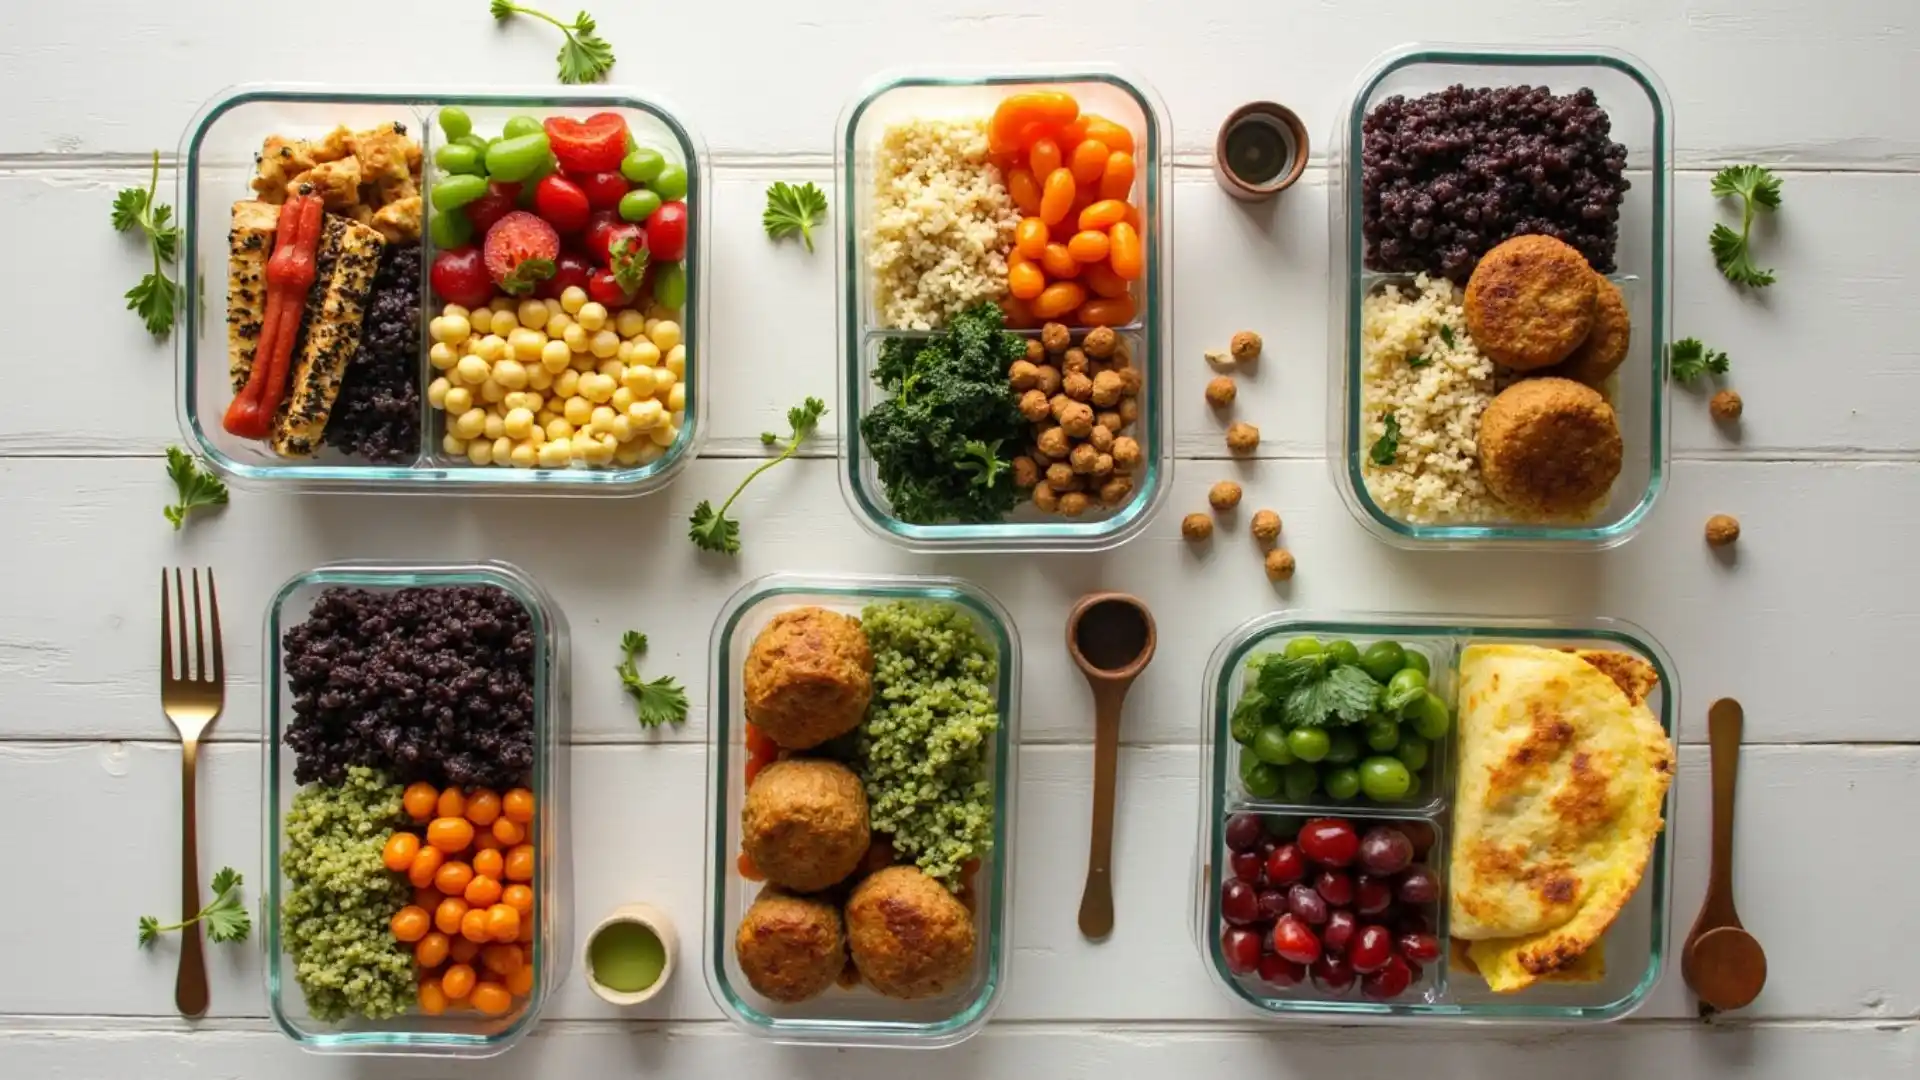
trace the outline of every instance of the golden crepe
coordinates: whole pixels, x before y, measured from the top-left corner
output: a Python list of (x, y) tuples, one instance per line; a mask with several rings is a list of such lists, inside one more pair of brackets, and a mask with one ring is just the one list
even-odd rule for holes
[[(1661, 811), (1674, 768), (1673, 746), (1643, 700), (1657, 680), (1651, 668), (1637, 658), (1610, 652), (1582, 653), (1520, 645), (1474, 645), (1464, 650), (1460, 664), (1458, 725), (1460, 777), (1455, 803), (1450, 900), (1451, 935), (1467, 941), (1470, 961), (1496, 992), (1514, 992), (1556, 972), (1588, 979), (1605, 968), (1599, 940), (1639, 885), (1662, 825)], [(1598, 959), (1580, 963), (1590, 948)]]
[[(1603, 937), (1566, 966), (1538, 976), (1536, 982), (1564, 985), (1575, 984), (1592, 984), (1604, 981), (1606, 973), (1605, 942)], [(1476, 944), (1457, 938), (1449, 938), (1449, 953), (1454, 975), (1467, 974), (1485, 979), (1472, 957), (1471, 950)], [(1482, 949), (1496, 945), (1497, 941), (1477, 943)]]

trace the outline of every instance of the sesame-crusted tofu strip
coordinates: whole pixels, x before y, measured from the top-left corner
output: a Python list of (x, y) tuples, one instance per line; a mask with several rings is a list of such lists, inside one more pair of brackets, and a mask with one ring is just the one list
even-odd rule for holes
[(231, 384), (236, 395), (243, 389), (250, 375), (259, 345), (266, 304), (265, 265), (272, 248), (280, 207), (266, 202), (243, 200), (234, 203), (230, 233), (229, 276), (227, 298), (228, 347)]
[(271, 443), (278, 454), (306, 458), (317, 451), (347, 364), (359, 345), (365, 300), (370, 292), (383, 244), (380, 234), (368, 226), (329, 213), (319, 249), (315, 283), (308, 296), (302, 338), (296, 347), (292, 385), (273, 426)]

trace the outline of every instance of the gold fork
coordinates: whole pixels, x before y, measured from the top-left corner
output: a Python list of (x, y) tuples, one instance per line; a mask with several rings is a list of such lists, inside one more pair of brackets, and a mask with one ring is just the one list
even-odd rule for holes
[[(183, 795), (182, 919), (194, 917), (201, 909), (197, 855), (196, 770), (199, 740), (222, 710), (224, 698), (224, 668), (219, 616), (212, 569), (207, 570), (206, 607), (211, 623), (211, 656), (203, 626), (199, 568), (193, 569), (192, 638), (188, 637), (186, 601), (181, 570), (172, 570), (173, 596), (169, 598), (167, 570), (163, 569), (161, 583), (162, 636), (160, 671), (163, 708), (182, 739)], [(206, 1013), (210, 997), (201, 929), (197, 923), (184, 929), (176, 989), (176, 1006), (183, 1015), (196, 1017)]]

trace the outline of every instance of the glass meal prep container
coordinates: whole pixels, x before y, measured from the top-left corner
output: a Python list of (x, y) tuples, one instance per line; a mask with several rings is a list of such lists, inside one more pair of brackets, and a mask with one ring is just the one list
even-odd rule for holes
[[(730, 1019), (749, 1033), (783, 1043), (932, 1049), (958, 1044), (986, 1025), (1004, 989), (1012, 938), (1010, 902), (1021, 690), (1021, 643), (1012, 618), (989, 592), (959, 579), (922, 576), (778, 575), (750, 582), (726, 602), (712, 630), (709, 744), (708, 900), (703, 967), (710, 994)], [(779, 612), (814, 605), (857, 616), (864, 604), (901, 600), (937, 601), (959, 606), (997, 651), (999, 724), (987, 753), (994, 818), (991, 850), (981, 858), (972, 886), (976, 948), (971, 978), (948, 994), (919, 1000), (889, 999), (864, 986), (834, 987), (808, 1002), (787, 1005), (761, 996), (747, 981), (735, 956), (735, 933), (761, 886), (739, 874), (745, 782), (744, 692), (738, 675), (755, 637)]]
[[(1072, 65), (1003, 71), (897, 72), (880, 75), (841, 112), (835, 146), (836, 210), (841, 226), (836, 264), (839, 277), (841, 372), (839, 380), (840, 484), (855, 517), (872, 533), (920, 552), (1099, 551), (1122, 544), (1145, 528), (1172, 483), (1172, 391), (1169, 373), (1172, 342), (1172, 128), (1164, 105), (1145, 81), (1099, 65)], [(1142, 450), (1131, 499), (1110, 509), (1095, 501), (1080, 518), (1043, 513), (1024, 500), (1003, 522), (919, 524), (900, 519), (891, 509), (860, 435), (860, 421), (884, 394), (869, 376), (882, 344), (891, 339), (923, 340), (929, 332), (885, 328), (880, 317), (868, 243), (875, 224), (876, 150), (889, 126), (914, 120), (989, 118), (1001, 99), (1035, 89), (1071, 93), (1082, 110), (1116, 122), (1132, 132), (1137, 169), (1130, 199), (1140, 212), (1145, 244), (1144, 271), (1132, 288), (1136, 314), (1129, 323), (1114, 327), (1142, 375), (1138, 420), (1124, 432), (1139, 441)], [(1027, 338), (1040, 336), (1033, 329), (1018, 331)]]
[[(249, 85), (228, 89), (207, 103), (188, 127), (179, 150), (178, 205), (183, 209), (182, 281), (193, 283), (197, 294), (184, 299), (176, 341), (177, 417), (185, 442), (231, 480), (311, 490), (388, 492), (634, 495), (665, 487), (694, 457), (704, 437), (704, 333), (707, 322), (708, 203), (712, 191), (704, 144), (678, 116), (659, 103), (605, 90), (570, 88), (472, 92), (395, 89), (348, 91), (296, 85)], [(234, 392), (229, 380), (227, 320), (230, 210), (233, 202), (254, 197), (249, 185), (263, 141), (270, 135), (316, 140), (341, 124), (356, 131), (398, 121), (421, 149), (422, 219), (433, 216), (433, 184), (447, 175), (434, 161), (446, 138), (437, 120), (443, 107), (457, 106), (471, 115), (474, 135), (491, 137), (515, 115), (584, 117), (610, 111), (626, 119), (635, 144), (654, 148), (687, 171), (686, 297), (679, 314), (685, 351), (684, 416), (673, 441), (656, 460), (630, 465), (518, 468), (494, 464), (480, 466), (447, 450), (448, 416), (427, 400), (427, 388), (442, 372), (430, 364), (428, 324), (442, 309), (427, 280), (438, 250), (428, 229), (421, 228), (418, 347), (420, 447), (397, 463), (381, 464), (325, 446), (308, 458), (280, 457), (268, 443), (229, 434), (221, 421)]]
[[(296, 575), (275, 593), (265, 616), (264, 864), (267, 884), (262, 909), (266, 988), (270, 1014), (276, 1026), (305, 1050), (323, 1053), (477, 1058), (497, 1054), (516, 1044), (537, 1022), (546, 1003), (566, 977), (573, 953), (570, 829), (564, 813), (569, 789), (568, 737), (570, 688), (568, 627), (562, 609), (528, 574), (505, 562), (489, 561), (461, 564), (341, 562)], [(534, 817), (525, 830), (535, 852), (533, 887), (532, 989), (506, 1015), (491, 1019), (470, 1008), (450, 1009), (440, 1016), (424, 1015), (417, 1006), (393, 1020), (331, 1023), (313, 1017), (284, 946), (283, 900), (291, 886), (280, 867), (288, 813), (301, 786), (294, 778), (294, 753), (283, 741), (293, 712), (282, 647), (285, 632), (305, 619), (321, 591), (339, 586), (385, 592), (420, 587), (489, 586), (504, 590), (528, 610), (533, 639), (534, 763), (527, 785), (535, 797)]]
[[(1460, 652), (1469, 644), (1506, 643), (1613, 650), (1633, 654), (1653, 666), (1659, 681), (1645, 703), (1672, 740), (1679, 711), (1679, 691), (1672, 662), (1655, 638), (1633, 624), (1613, 619), (1509, 619), (1473, 616), (1333, 615), (1281, 612), (1254, 618), (1233, 631), (1213, 652), (1203, 685), (1202, 809), (1194, 875), (1194, 932), (1203, 962), (1224, 992), (1251, 1012), (1278, 1019), (1335, 1019), (1340, 1022), (1459, 1020), (1469, 1022), (1599, 1022), (1623, 1018), (1641, 1006), (1658, 980), (1669, 942), (1675, 800), (1671, 787), (1663, 804), (1663, 827), (1640, 885), (1603, 936), (1606, 973), (1601, 981), (1587, 984), (1538, 983), (1516, 992), (1495, 994), (1475, 974), (1454, 969), (1448, 932), (1449, 849), (1454, 778), (1457, 771), (1457, 719), (1433, 746), (1434, 793), (1383, 804), (1359, 798), (1337, 803), (1322, 796), (1297, 802), (1248, 795), (1236, 765), (1242, 748), (1230, 735), (1231, 714), (1245, 692), (1243, 670), (1250, 656), (1278, 651), (1297, 636), (1351, 640), (1363, 649), (1373, 642), (1392, 641), (1427, 655), (1431, 668), (1428, 686), (1454, 710)], [(1230, 972), (1223, 947), (1222, 889), (1229, 875), (1226, 823), (1238, 814), (1258, 814), (1270, 833), (1286, 831), (1313, 817), (1346, 817), (1363, 835), (1370, 825), (1401, 823), (1432, 834), (1431, 848), (1417, 860), (1430, 867), (1439, 883), (1439, 899), (1427, 909), (1441, 948), (1439, 956), (1407, 991), (1387, 1002), (1362, 997), (1357, 986), (1335, 996), (1318, 989), (1311, 978), (1284, 988)]]
[[(1360, 524), (1387, 542), (1406, 548), (1521, 546), (1604, 548), (1624, 543), (1641, 527), (1663, 489), (1670, 456), (1668, 394), (1664, 353), (1671, 309), (1673, 112), (1664, 85), (1644, 62), (1612, 48), (1524, 49), (1495, 46), (1410, 45), (1388, 52), (1364, 70), (1339, 118), (1331, 147), (1335, 183), (1330, 212), (1330, 353), (1328, 455), (1335, 486)], [(1621, 291), (1631, 322), (1630, 354), (1614, 376), (1610, 398), (1622, 430), (1623, 464), (1606, 503), (1591, 520), (1576, 524), (1425, 524), (1404, 520), (1380, 504), (1364, 482), (1369, 445), (1362, 399), (1362, 307), (1364, 299), (1387, 285), (1410, 286), (1414, 274), (1380, 272), (1366, 267), (1362, 219), (1362, 123), (1375, 106), (1395, 94), (1415, 97), (1457, 84), (1471, 88), (1540, 85), (1559, 95), (1589, 87), (1611, 120), (1611, 140), (1626, 146), (1628, 188), (1620, 208), (1615, 273), (1607, 276)]]

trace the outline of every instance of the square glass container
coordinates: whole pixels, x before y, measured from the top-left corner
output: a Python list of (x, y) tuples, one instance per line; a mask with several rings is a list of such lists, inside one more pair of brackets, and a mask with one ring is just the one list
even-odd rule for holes
[[(189, 126), (181, 142), (177, 203), (182, 209), (181, 281), (194, 284), (195, 294), (183, 299), (175, 340), (178, 419), (184, 441), (223, 475), (244, 484), (281, 485), (303, 490), (407, 493), (633, 495), (650, 493), (668, 484), (695, 456), (705, 435), (703, 383), (711, 181), (704, 143), (675, 113), (659, 103), (600, 89), (505, 89), (480, 92), (428, 89), (337, 90), (312, 86), (271, 84), (234, 87), (209, 100)], [(636, 140), (685, 165), (688, 178), (687, 298), (681, 314), (686, 357), (685, 419), (672, 446), (651, 463), (626, 467), (519, 468), (474, 465), (464, 457), (445, 454), (446, 415), (426, 401), (425, 387), (440, 373), (429, 364), (427, 324), (439, 309), (427, 280), (437, 248), (423, 228), (421, 243), (421, 314), (417, 348), (422, 446), (408, 461), (380, 465), (325, 446), (311, 458), (282, 458), (265, 443), (229, 435), (221, 419), (233, 395), (228, 376), (227, 317), (228, 238), (231, 203), (252, 196), (248, 185), (263, 139), (272, 134), (313, 139), (342, 124), (356, 130), (398, 120), (422, 148), (423, 217), (432, 213), (430, 193), (438, 174), (432, 158), (442, 142), (437, 113), (444, 106), (460, 106), (472, 116), (476, 133), (496, 133), (513, 114), (584, 116), (607, 110), (625, 117)]]
[[(712, 997), (729, 1018), (749, 1033), (784, 1043), (933, 1049), (957, 1044), (975, 1034), (989, 1019), (1004, 988), (1012, 937), (1010, 921), (1022, 647), (1011, 615), (986, 591), (959, 579), (917, 576), (773, 575), (748, 583), (723, 606), (712, 632), (709, 761), (708, 907), (703, 968)], [(901, 600), (938, 601), (963, 608), (999, 655), (996, 694), (1001, 719), (987, 756), (994, 811), (993, 842), (973, 878), (976, 954), (968, 983), (943, 996), (911, 1001), (883, 997), (862, 986), (851, 989), (836, 987), (806, 1003), (784, 1004), (762, 997), (746, 982), (733, 949), (737, 928), (761, 886), (738, 873), (746, 757), (743, 689), (738, 675), (755, 637), (775, 614), (798, 607), (819, 606), (857, 616), (864, 604)]]
[[(266, 987), (270, 1014), (276, 1026), (305, 1050), (324, 1053), (478, 1058), (500, 1053), (518, 1042), (537, 1022), (548, 998), (563, 982), (571, 963), (572, 870), (567, 805), (570, 768), (567, 753), (570, 687), (568, 627), (562, 610), (532, 578), (509, 563), (492, 561), (462, 564), (342, 562), (298, 574), (275, 593), (265, 617), (265, 639), (264, 870), (267, 884), (262, 913)], [(336, 1024), (314, 1019), (296, 980), (292, 960), (283, 947), (282, 904), (289, 885), (280, 868), (286, 814), (301, 786), (294, 778), (294, 752), (283, 743), (292, 715), (292, 696), (284, 669), (281, 643), (286, 632), (305, 619), (318, 595), (327, 588), (346, 587), (386, 592), (408, 587), (489, 586), (505, 590), (529, 610), (534, 641), (533, 676), (535, 761), (528, 786), (535, 796), (535, 816), (527, 831), (536, 853), (534, 888), (533, 990), (509, 1015), (490, 1019), (468, 1008), (430, 1017), (415, 1010), (387, 1021), (353, 1020)]]
[[(1224, 993), (1257, 1014), (1279, 1019), (1336, 1019), (1340, 1022), (1405, 1021), (1592, 1023), (1623, 1018), (1641, 1006), (1659, 978), (1669, 939), (1675, 797), (1670, 787), (1663, 808), (1664, 826), (1639, 887), (1603, 938), (1607, 972), (1599, 983), (1559, 985), (1543, 982), (1518, 992), (1495, 995), (1475, 974), (1452, 970), (1448, 946), (1449, 835), (1458, 742), (1451, 736), (1435, 744), (1436, 775), (1444, 783), (1433, 800), (1400, 806), (1371, 805), (1360, 799), (1337, 805), (1323, 799), (1305, 803), (1247, 797), (1235, 769), (1239, 746), (1228, 734), (1232, 707), (1241, 691), (1241, 670), (1248, 656), (1277, 649), (1296, 636), (1397, 641), (1427, 653), (1433, 666), (1429, 685), (1454, 707), (1459, 656), (1468, 644), (1508, 643), (1615, 650), (1634, 654), (1654, 668), (1660, 681), (1645, 703), (1672, 739), (1679, 710), (1679, 690), (1672, 662), (1655, 638), (1631, 623), (1610, 619), (1335, 614), (1284, 612), (1257, 617), (1233, 631), (1213, 652), (1203, 686), (1202, 809), (1194, 875), (1194, 933), (1203, 961)], [(1375, 1002), (1354, 990), (1330, 996), (1308, 981), (1284, 989), (1230, 973), (1222, 950), (1220, 900), (1226, 869), (1225, 822), (1241, 812), (1294, 821), (1309, 816), (1341, 816), (1361, 825), (1384, 821), (1423, 822), (1437, 837), (1426, 859), (1443, 886), (1433, 919), (1442, 947), (1441, 959), (1426, 966), (1423, 981), (1393, 1001)]]
[[(1098, 64), (997, 71), (897, 72), (878, 76), (841, 112), (836, 141), (836, 213), (842, 226), (837, 256), (841, 358), (839, 424), (842, 492), (858, 520), (874, 534), (922, 552), (1085, 551), (1116, 547), (1144, 529), (1170, 487), (1172, 466), (1172, 386), (1167, 376), (1172, 346), (1172, 133), (1165, 107), (1146, 82)], [(925, 339), (929, 333), (884, 328), (879, 317), (866, 241), (874, 225), (875, 150), (888, 126), (917, 119), (988, 118), (1001, 99), (1018, 92), (1043, 89), (1070, 92), (1083, 109), (1128, 127), (1134, 138), (1137, 169), (1131, 199), (1141, 210), (1146, 253), (1144, 275), (1134, 283), (1137, 317), (1117, 330), (1142, 374), (1138, 419), (1125, 433), (1139, 441), (1142, 453), (1131, 498), (1116, 508), (1094, 505), (1078, 519), (1044, 513), (1024, 502), (1004, 521), (986, 523), (925, 525), (903, 521), (890, 510), (873, 461), (865, 454), (859, 422), (883, 395), (869, 375), (882, 343), (894, 338)], [(1038, 330), (1022, 330), (1023, 337), (1038, 337)]]
[[(1406, 548), (1528, 547), (1605, 548), (1624, 543), (1641, 527), (1664, 487), (1670, 452), (1665, 350), (1671, 301), (1673, 111), (1663, 84), (1642, 60), (1613, 49), (1521, 49), (1496, 46), (1408, 45), (1385, 54), (1362, 72), (1330, 142), (1335, 185), (1330, 214), (1330, 353), (1328, 455), (1335, 485), (1358, 522), (1387, 542)], [(1420, 524), (1401, 519), (1376, 502), (1365, 484), (1364, 461), (1369, 450), (1362, 407), (1361, 319), (1363, 299), (1388, 284), (1407, 285), (1414, 275), (1367, 269), (1362, 223), (1362, 122), (1375, 106), (1392, 95), (1419, 96), (1458, 84), (1473, 87), (1544, 85), (1557, 94), (1590, 87), (1611, 120), (1611, 139), (1626, 146), (1629, 187), (1620, 211), (1616, 272), (1608, 276), (1623, 294), (1633, 327), (1629, 356), (1614, 376), (1611, 398), (1621, 429), (1624, 460), (1608, 501), (1592, 520), (1579, 524)]]

